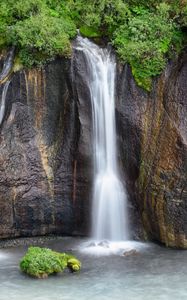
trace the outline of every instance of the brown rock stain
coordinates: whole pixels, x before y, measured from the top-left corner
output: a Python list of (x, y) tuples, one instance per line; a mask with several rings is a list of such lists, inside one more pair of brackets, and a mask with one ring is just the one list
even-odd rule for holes
[(32, 69), (24, 72), (25, 78), (27, 94), (27, 101), (31, 116), (34, 120), (35, 128), (37, 132), (36, 143), (39, 151), (44, 172), (45, 172), (47, 181), (49, 188), (49, 192), (51, 199), (52, 205), (54, 201), (54, 178), (53, 169), (49, 162), (50, 157), (52, 156), (53, 150), (53, 146), (50, 147), (46, 145), (45, 138), (42, 133), (43, 120), (46, 117), (47, 111), (46, 112), (47, 105), (45, 105), (46, 97), (46, 81), (45, 70), (41, 69)]

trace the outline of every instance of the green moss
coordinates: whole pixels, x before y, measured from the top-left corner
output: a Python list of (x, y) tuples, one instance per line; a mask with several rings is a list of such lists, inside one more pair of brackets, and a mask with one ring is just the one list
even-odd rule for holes
[(145, 179), (146, 181), (146, 173), (147, 175), (146, 170), (146, 166), (144, 161), (142, 159), (140, 166), (139, 176), (138, 183), (141, 191), (144, 191), (144, 185), (146, 184)]
[(23, 67), (23, 65), (19, 56), (17, 55), (14, 60), (13, 71), (14, 72), (20, 71)]
[(81, 263), (78, 259), (71, 255), (67, 254), (67, 267), (73, 272), (75, 272), (80, 271), (81, 267)]
[(6, 43), (6, 39), (2, 36), (0, 36), (0, 49), (4, 48)]
[(96, 29), (92, 27), (84, 26), (83, 25), (80, 29), (80, 32), (82, 36), (89, 38), (94, 38), (99, 37), (101, 36), (101, 32), (100, 32)]
[(152, 87), (152, 81), (151, 77), (147, 76), (143, 76), (143, 74), (141, 74), (141, 67), (139, 70), (137, 66), (133, 66), (132, 69), (132, 73), (136, 81), (137, 85), (141, 87), (147, 91), (150, 92)]
[(47, 248), (34, 247), (30, 247), (25, 255), (22, 259), (20, 263), (20, 269), (25, 273), (31, 276), (39, 278), (44, 278), (51, 274), (53, 274), (61, 272), (67, 267), (70, 269), (75, 272), (80, 270), (81, 266), (81, 262), (76, 258), (65, 253), (59, 253)]

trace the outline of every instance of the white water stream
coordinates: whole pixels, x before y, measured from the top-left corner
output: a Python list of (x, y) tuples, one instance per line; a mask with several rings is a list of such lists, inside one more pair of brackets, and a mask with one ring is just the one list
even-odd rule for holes
[(92, 216), (92, 238), (97, 241), (107, 240), (110, 241), (122, 241), (128, 239), (126, 204), (126, 193), (123, 185), (119, 177), (116, 148), (116, 136), (115, 113), (115, 85), (116, 65), (115, 58), (108, 49), (103, 49), (86, 39), (79, 36), (77, 39), (78, 46), (75, 48), (83, 52), (87, 61), (88, 75), (87, 81), (91, 97), (93, 128), (93, 145), (94, 167), (94, 184)]
[(3, 89), (2, 94), (0, 105), (0, 125), (1, 127), (4, 118), (5, 112), (6, 101), (6, 97), (8, 89), (10, 83), (9, 79), (4, 85)]
[(11, 71), (12, 66), (14, 58), (15, 52), (15, 48), (13, 47), (8, 53), (6, 58), (4, 62), (2, 72), (0, 74), (0, 82), (4, 81), (4, 79), (8, 76)]

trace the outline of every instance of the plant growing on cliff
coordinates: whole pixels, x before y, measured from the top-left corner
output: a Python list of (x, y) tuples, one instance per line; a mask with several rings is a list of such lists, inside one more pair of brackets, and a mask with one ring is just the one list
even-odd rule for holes
[(107, 41), (112, 43), (122, 63), (127, 62), (131, 65), (132, 71), (137, 83), (147, 90), (151, 90), (151, 85), (152, 77), (159, 75), (162, 71), (169, 57), (173, 54), (179, 53), (186, 42), (187, 12), (187, 0), (138, 0), (48, 0), (7, 0), (0, 2), (0, 48), (15, 45), (18, 53), (19, 58), (22, 64), (28, 67), (40, 65), (53, 58), (57, 55), (71, 56), (71, 40), (76, 36), (78, 27), (83, 35), (92, 38), (103, 38)]
[(137, 8), (135, 10), (136, 14), (129, 19), (128, 23), (120, 26), (114, 33), (113, 44), (116, 48), (121, 60), (127, 62), (131, 65), (133, 74), (138, 84), (148, 90), (151, 90), (151, 78), (154, 76), (159, 75), (164, 68), (166, 63), (166, 56), (174, 40), (175, 36), (179, 35), (180, 33), (177, 27), (169, 16), (170, 6), (163, 3), (158, 6), (154, 12), (148, 11), (150, 10)]
[(57, 273), (62, 272), (67, 266), (72, 272), (76, 272), (79, 271), (81, 267), (81, 263), (78, 259), (71, 255), (64, 253), (59, 253), (47, 248), (34, 247), (30, 247), (25, 255), (22, 259), (20, 263), (20, 269), (25, 273), (31, 276), (39, 278), (44, 278), (48, 277), (48, 275)]
[(170, 52), (176, 53), (182, 49), (182, 44), (184, 39), (184, 35), (181, 30), (181, 25), (186, 23), (187, 7), (186, 0), (163, 1), (129, 0), (120, 0), (116, 1), (112, 0), (88, 1), (86, 7), (83, 0), (69, 1), (72, 13), (72, 17), (83, 35), (91, 37), (103, 36), (112, 42), (122, 62), (128, 62), (131, 66), (134, 77), (138, 84), (147, 90), (150, 90), (153, 76), (159, 75), (165, 67)]
[(20, 58), (23, 64), (30, 68), (33, 65), (38, 65), (57, 55), (70, 56), (71, 50), (70, 39), (76, 35), (76, 27), (74, 23), (70, 18), (67, 10), (63, 4), (60, 4), (61, 1), (30, 0), (25, 1), (21, 0), (13, 1), (14, 0), (9, 0), (4, 3), (0, 3), (0, 45), (16, 45)]

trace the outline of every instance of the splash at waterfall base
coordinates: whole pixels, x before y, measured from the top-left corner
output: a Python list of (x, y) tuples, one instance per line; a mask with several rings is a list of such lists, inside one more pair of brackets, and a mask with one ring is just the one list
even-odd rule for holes
[(98, 256), (105, 256), (114, 255), (121, 256), (132, 255), (140, 253), (143, 249), (145, 249), (150, 246), (146, 243), (134, 241), (119, 241), (117, 242), (105, 240), (99, 241), (95, 241), (91, 240), (80, 244), (78, 249), (81, 253), (89, 255)]

